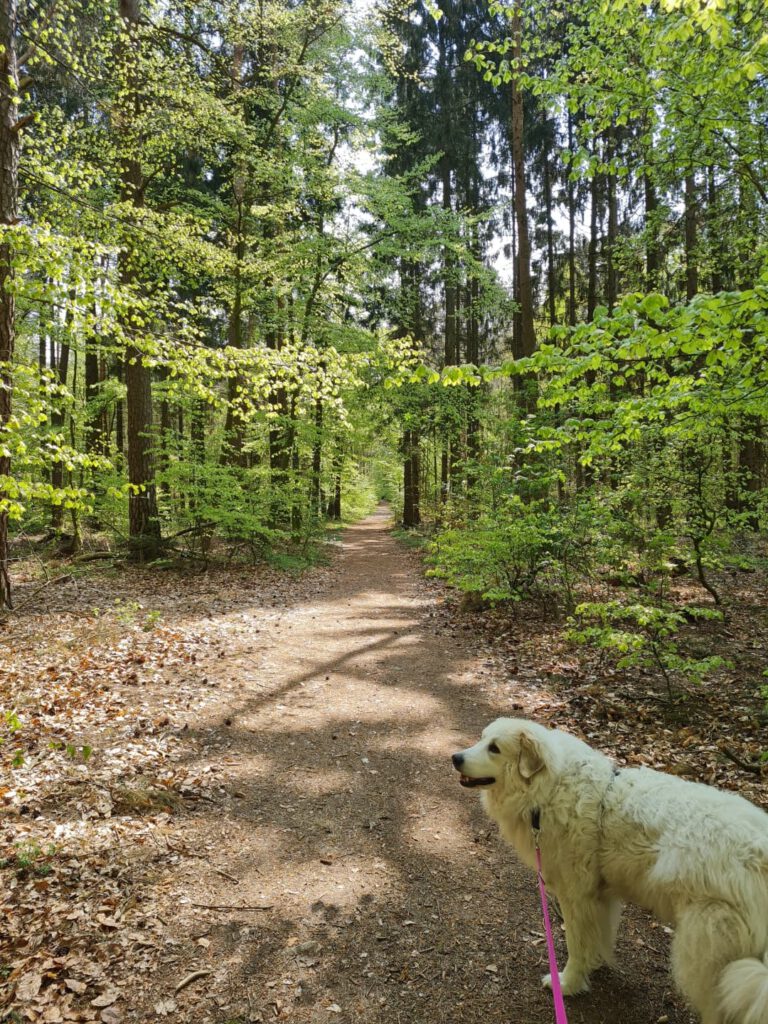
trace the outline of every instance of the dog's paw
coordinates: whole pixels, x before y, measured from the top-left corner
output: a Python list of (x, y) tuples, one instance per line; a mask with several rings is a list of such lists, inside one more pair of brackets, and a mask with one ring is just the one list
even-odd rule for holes
[[(568, 975), (568, 971), (562, 971), (559, 975), (561, 990), (564, 996), (580, 994), (588, 991), (590, 987), (588, 978), (584, 975), (578, 976)], [(552, 975), (549, 973), (542, 977), (542, 987), (552, 989)]]

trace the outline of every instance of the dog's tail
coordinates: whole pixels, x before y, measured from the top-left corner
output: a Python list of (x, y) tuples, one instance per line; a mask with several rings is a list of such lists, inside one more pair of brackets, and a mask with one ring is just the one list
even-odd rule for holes
[(720, 1004), (724, 1019), (735, 1024), (768, 1024), (768, 951), (762, 960), (755, 958), (739, 959), (728, 964), (720, 975), (719, 984)]

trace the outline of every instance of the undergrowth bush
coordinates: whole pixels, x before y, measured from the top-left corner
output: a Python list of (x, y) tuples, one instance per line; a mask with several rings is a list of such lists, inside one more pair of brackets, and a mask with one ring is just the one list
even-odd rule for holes
[(723, 615), (717, 609), (696, 607), (672, 608), (639, 603), (623, 604), (617, 601), (581, 603), (576, 609), (565, 637), (574, 643), (590, 646), (604, 652), (615, 661), (617, 669), (638, 668), (660, 672), (666, 684), (669, 697), (672, 698), (675, 681), (679, 679), (689, 683), (700, 683), (709, 674), (719, 668), (727, 667), (730, 663), (718, 655), (701, 658), (688, 657), (681, 652), (678, 634), (688, 622), (721, 619)]
[(590, 502), (577, 500), (569, 504), (526, 503), (516, 496), (510, 496), (496, 508), (486, 510), (475, 520), (457, 520), (439, 532), (430, 546), (431, 575), (442, 578), (463, 592), (479, 596), (488, 602), (518, 601), (534, 593), (546, 593), (569, 611), (574, 608), (578, 587), (591, 577), (596, 567), (616, 560), (609, 514), (605, 509)]
[(511, 497), (507, 503), (503, 517), (486, 513), (475, 522), (442, 530), (430, 545), (431, 575), (442, 578), (465, 593), (477, 594), (489, 602), (516, 601), (531, 592), (538, 579), (557, 561), (561, 539), (549, 514), (525, 505), (519, 498)]

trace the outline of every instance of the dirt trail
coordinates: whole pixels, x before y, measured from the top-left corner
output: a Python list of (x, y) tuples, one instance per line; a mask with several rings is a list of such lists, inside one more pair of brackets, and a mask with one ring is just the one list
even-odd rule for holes
[[(19, 707), (21, 727), (0, 749), (8, 773), (0, 782), (0, 1023), (103, 1024), (244, 1024), (287, 1020), (302, 1024), (441, 1024), (445, 1021), (547, 1024), (553, 1019), (550, 997), (539, 985), (546, 959), (536, 887), (480, 811), (477, 795), (460, 787), (449, 757), (498, 714), (517, 713), (579, 728), (562, 699), (527, 662), (497, 659), (499, 641), (479, 635), (473, 618), (444, 603), (445, 590), (423, 578), (419, 557), (392, 538), (385, 509), (347, 531), (330, 564), (293, 579), (264, 567), (161, 572), (116, 567), (105, 574), (67, 577), (37, 593), (30, 577), (23, 611), (0, 630), (0, 707)], [(691, 1018), (670, 992), (666, 930), (633, 912), (623, 927), (618, 957), (622, 971), (599, 971), (591, 994), (569, 1001), (569, 1024), (689, 1024)], [(521, 647), (537, 635), (522, 613), (513, 631)]]
[[(165, 838), (187, 852), (155, 879), (158, 912), (168, 927), (168, 955), (135, 994), (126, 1020), (155, 1019), (158, 1008), (174, 1020), (216, 1024), (270, 1020), (362, 1022), (505, 1021), (535, 1024), (552, 1020), (550, 997), (538, 987), (546, 958), (533, 879), (516, 865), (480, 812), (476, 796), (458, 787), (448, 756), (506, 707), (492, 706), (476, 681), (477, 653), (430, 628), (434, 598), (415, 569), (412, 557), (390, 536), (385, 508), (348, 531), (327, 588), (264, 622), (264, 611), (242, 612), (229, 624), (227, 652), (208, 667), (221, 684), (220, 700), (193, 723), (190, 746), (226, 770), (217, 797), (189, 816), (172, 816)], [(691, 1019), (669, 992), (664, 931), (632, 918), (622, 934), (623, 972), (599, 972), (592, 993), (570, 1003), (571, 1024), (687, 1022)], [(173, 996), (176, 985), (198, 969), (210, 972)]]

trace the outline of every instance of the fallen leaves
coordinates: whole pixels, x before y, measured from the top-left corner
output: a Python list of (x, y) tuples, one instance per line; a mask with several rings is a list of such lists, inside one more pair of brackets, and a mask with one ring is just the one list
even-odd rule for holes
[[(30, 1021), (123, 1023), (132, 1021), (313, 1020), (320, 1016), (367, 1021), (402, 1018), (436, 1020), (441, 1013), (419, 1013), (423, 998), (443, 1007), (467, 990), (509, 992), (517, 957), (538, 964), (543, 938), (519, 929), (500, 952), (496, 945), (507, 924), (493, 914), (519, 915), (505, 893), (490, 894), (501, 857), (490, 857), (490, 839), (468, 838), (450, 815), (438, 823), (429, 808), (419, 809), (418, 853), (398, 834), (414, 799), (429, 788), (441, 750), (427, 750), (415, 738), (392, 671), (380, 692), (365, 691), (376, 713), (364, 722), (346, 693), (343, 673), (334, 671), (334, 719), (326, 733), (314, 728), (307, 691), (270, 698), (277, 729), (288, 723), (297, 773), (272, 775), (280, 747), (276, 732), (265, 752), (245, 704), (269, 701), (269, 689), (293, 677), (297, 628), (281, 649), (280, 629), (288, 587), (267, 591), (259, 620), (231, 607), (250, 600), (241, 583), (220, 577), (162, 585), (157, 577), (130, 573), (114, 583), (124, 589), (125, 604), (162, 605), (164, 625), (148, 630), (125, 614), (90, 615), (96, 594), (69, 592), (61, 607), (14, 619), (3, 635), (0, 703), (18, 708), (23, 727), (0, 752), (6, 772), (0, 794), (0, 917), (3, 921), (0, 1007), (22, 1008)], [(760, 750), (750, 714), (756, 699), (741, 680), (726, 694), (703, 688), (691, 704), (666, 714), (649, 679), (632, 688), (626, 679), (567, 649), (551, 620), (464, 616), (447, 601), (429, 620), (429, 631), (458, 640), (458, 649), (486, 647), (480, 675), (469, 677), (464, 698), (454, 682), (418, 678), (455, 709), (457, 693), (475, 725), (479, 706), (539, 716), (583, 733), (623, 761), (716, 774), (742, 788), (744, 775), (722, 757), (718, 729), (739, 758), (753, 762)], [(409, 793), (387, 789), (385, 766), (407, 751)], [(259, 751), (259, 772), (241, 774), (239, 736)], [(305, 800), (323, 757), (340, 777)], [(300, 878), (271, 883), (284, 870), (321, 879), (310, 900)], [(462, 959), (453, 956), (444, 925), (463, 929)], [(464, 880), (470, 858), (472, 892), (441, 859), (455, 855)], [(253, 651), (258, 632), (271, 668), (250, 684), (262, 663)], [(349, 805), (345, 776), (356, 786), (359, 773), (361, 802)], [(247, 676), (247, 690), (234, 715), (231, 695)], [(386, 746), (387, 693), (397, 719)], [(375, 849), (375, 860), (348, 861), (362, 847)], [(255, 868), (256, 834), (264, 838), (264, 861)], [(25, 764), (13, 770), (9, 758), (21, 746)], [(365, 687), (378, 684), (373, 667)], [(130, 596), (145, 578), (145, 593)]]
[(42, 975), (34, 972), (29, 972), (21, 977), (16, 986), (16, 998), (21, 1002), (27, 1002), (35, 999), (39, 993), (42, 983)]

